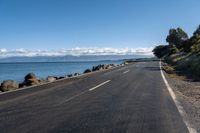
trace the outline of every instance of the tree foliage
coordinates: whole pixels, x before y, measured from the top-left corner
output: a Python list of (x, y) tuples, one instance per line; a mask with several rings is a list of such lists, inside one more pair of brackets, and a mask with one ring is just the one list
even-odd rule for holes
[(200, 24), (193, 34), (193, 36), (200, 36)]
[(162, 57), (170, 55), (174, 53), (180, 52), (191, 53), (199, 53), (200, 55), (200, 24), (194, 32), (192, 37), (191, 35), (190, 39), (187, 34), (183, 29), (179, 28), (173, 28), (169, 30), (169, 33), (166, 39), (166, 40), (168, 43), (168, 45), (162, 45), (156, 46), (153, 50), (154, 55), (158, 57), (158, 58), (162, 58)]
[(166, 40), (169, 44), (170, 45), (174, 45), (178, 48), (180, 49), (184, 46), (182, 46), (183, 42), (187, 40), (188, 38), (188, 37), (187, 33), (182, 30), (181, 28), (176, 28), (178, 29), (171, 29), (169, 30), (169, 34), (166, 39)]
[(161, 58), (165, 56), (168, 52), (168, 46), (166, 45), (158, 45), (160, 46), (156, 46), (153, 50), (152, 52), (153, 52), (156, 57)]

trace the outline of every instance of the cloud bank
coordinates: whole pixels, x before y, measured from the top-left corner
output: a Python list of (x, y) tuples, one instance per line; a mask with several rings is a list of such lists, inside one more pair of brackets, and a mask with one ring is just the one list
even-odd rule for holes
[(39, 50), (41, 49), (35, 50), (25, 49), (21, 48), (19, 49), (9, 50), (2, 48), (0, 48), (0, 58), (12, 57), (16, 57), (20, 56), (25, 57), (45, 56), (63, 56), (70, 55), (74, 56), (91, 55), (147, 55), (152, 56), (152, 48), (77, 48), (67, 49), (49, 50)]

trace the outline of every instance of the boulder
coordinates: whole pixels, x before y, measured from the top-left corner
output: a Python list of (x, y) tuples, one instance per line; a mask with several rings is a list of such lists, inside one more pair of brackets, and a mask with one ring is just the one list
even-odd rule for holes
[(37, 78), (34, 73), (30, 73), (26, 75), (24, 79), (24, 82), (20, 84), (21, 87), (35, 85), (40, 84), (39, 80)]
[(111, 69), (113, 67), (112, 64), (108, 64), (107, 66), (106, 64), (106, 69)]
[(57, 77), (58, 81), (60, 79), (64, 79), (66, 77), (62, 76), (61, 77)]
[(105, 65), (100, 65), (102, 64), (95, 66), (93, 66), (92, 71), (98, 71), (104, 69), (105, 69)]
[(71, 74), (66, 75), (69, 77), (70, 77), (74, 76)]
[(84, 72), (85, 73), (90, 73), (92, 71), (90, 69), (86, 69)]
[(126, 65), (130, 64), (126, 61), (126, 62), (123, 63)]
[(74, 76), (79, 76), (81, 74), (77, 73), (74, 73)]
[(57, 80), (57, 78), (52, 76), (48, 76), (47, 79), (48, 82), (52, 82)]
[(4, 91), (8, 91), (18, 89), (19, 87), (19, 85), (16, 81), (12, 80), (6, 80), (2, 82), (0, 88), (0, 90), (4, 92)]
[(26, 86), (30, 86), (40, 84), (40, 82), (36, 79), (32, 78), (34, 79), (28, 79), (24, 82)]
[(100, 70), (109, 69), (113, 67), (117, 67), (116, 66), (115, 64), (99, 64), (101, 65), (93, 66), (92, 71), (99, 71)]
[(32, 79), (36, 79), (36, 75), (34, 73), (30, 73), (26, 75), (24, 79), (27, 80)]

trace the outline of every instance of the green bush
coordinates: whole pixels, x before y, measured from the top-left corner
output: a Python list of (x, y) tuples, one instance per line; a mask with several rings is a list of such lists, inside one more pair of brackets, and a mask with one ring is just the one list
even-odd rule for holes
[(168, 55), (168, 50), (169, 50), (167, 45), (158, 45), (160, 46), (156, 46), (153, 50), (152, 52), (153, 52), (156, 57), (161, 58), (165, 56), (167, 53)]

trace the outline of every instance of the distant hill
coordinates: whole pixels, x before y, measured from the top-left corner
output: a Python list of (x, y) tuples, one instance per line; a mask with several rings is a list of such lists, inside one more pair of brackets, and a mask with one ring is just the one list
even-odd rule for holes
[(23, 56), (19, 57), (14, 57), (0, 58), (0, 61), (1, 63), (6, 62), (38, 62), (69, 62), (86, 61), (94, 61), (111, 60), (119, 60), (128, 59), (145, 58), (151, 57), (153, 56), (141, 55), (93, 55), (77, 56), (73, 56), (70, 55), (66, 56), (42, 56), (26, 57)]

